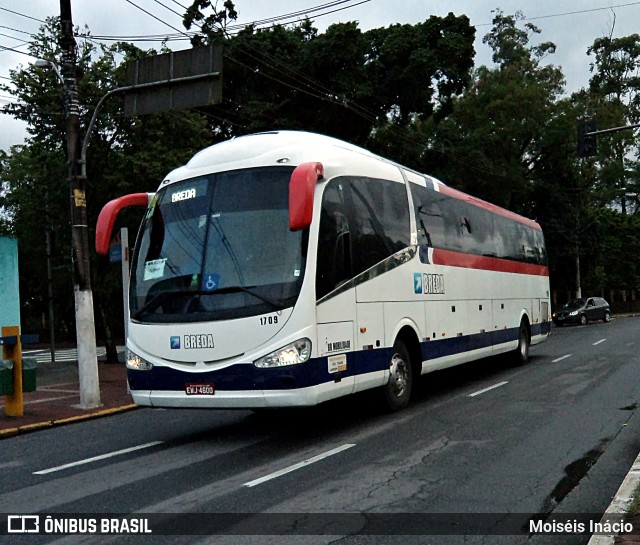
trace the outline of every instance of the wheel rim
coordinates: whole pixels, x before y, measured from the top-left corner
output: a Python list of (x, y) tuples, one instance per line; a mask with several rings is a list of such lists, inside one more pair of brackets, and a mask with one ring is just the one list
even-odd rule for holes
[(580, 323), (581, 325), (585, 325), (587, 321), (585, 316), (583, 314), (580, 318)]
[(609, 322), (611, 318), (610, 314), (609, 313), (605, 313), (605, 322)]
[(407, 390), (409, 378), (409, 373), (408, 364), (399, 353), (395, 353), (391, 360), (389, 385), (392, 393), (395, 397), (402, 397)]

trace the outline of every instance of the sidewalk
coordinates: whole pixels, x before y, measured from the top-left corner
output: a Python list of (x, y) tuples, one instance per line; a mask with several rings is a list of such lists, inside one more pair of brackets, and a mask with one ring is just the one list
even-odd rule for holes
[[(102, 355), (98, 359), (98, 366), (101, 406), (91, 409), (79, 408), (80, 399), (77, 361), (57, 361), (54, 365), (50, 362), (39, 363), (36, 375), (37, 388), (35, 392), (27, 392), (23, 393), (24, 413), (21, 417), (8, 417), (4, 407), (5, 397), (0, 395), (0, 439), (18, 434), (95, 417), (111, 414), (135, 408), (130, 395), (127, 390), (125, 363), (106, 363)], [(118, 354), (121, 361), (123, 354)]]

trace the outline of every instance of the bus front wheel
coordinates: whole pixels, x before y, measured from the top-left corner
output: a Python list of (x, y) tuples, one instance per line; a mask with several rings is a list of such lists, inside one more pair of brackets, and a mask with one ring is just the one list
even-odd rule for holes
[(409, 403), (413, 382), (413, 371), (410, 358), (409, 353), (403, 341), (399, 339), (394, 344), (392, 355), (389, 364), (389, 379), (387, 383), (383, 388), (384, 399), (388, 408), (392, 411), (397, 411), (405, 408)]
[(514, 353), (515, 360), (517, 364), (521, 365), (527, 363), (529, 358), (530, 340), (529, 332), (526, 321), (523, 319), (520, 324), (518, 338), (518, 343), (517, 348)]

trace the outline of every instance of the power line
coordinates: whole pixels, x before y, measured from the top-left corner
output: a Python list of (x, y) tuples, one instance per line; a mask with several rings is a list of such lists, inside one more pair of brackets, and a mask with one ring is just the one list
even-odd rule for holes
[(19, 38), (3, 33), (0, 33), (0, 36), (6, 37), (15, 40), (19, 42), (20, 43), (14, 45), (17, 47), (27, 44), (31, 43), (31, 41), (29, 40), (23, 40)]
[[(593, 8), (560, 13), (544, 15), (532, 17), (523, 17), (522, 21), (529, 21), (552, 18), (595, 12), (597, 11), (610, 10), (617, 8), (628, 7), (638, 5), (640, 5), (640, 2), (632, 2), (628, 3), (606, 6), (607, 7)], [(482, 24), (473, 25), (476, 27), (492, 26), (494, 23), (484, 23)]]
[(182, 18), (183, 16), (184, 15), (177, 12), (171, 8), (167, 6), (158, 0), (152, 0), (161, 6), (168, 10), (174, 14)]
[(30, 36), (32, 36), (32, 33), (25, 31), (13, 28), (8, 26), (0, 25), (0, 29), (1, 28), (24, 34), (26, 34)]
[(36, 21), (44, 24), (46, 22), (45, 21), (19, 12), (8, 9), (9, 8), (0, 7), (0, 10), (8, 12), (16, 15)]
[[(337, 94), (332, 92), (328, 89), (324, 88), (326, 94), (319, 94), (293, 84), (284, 81), (278, 77), (268, 74), (264, 71), (258, 71), (257, 73), (262, 76), (277, 82), (296, 91), (300, 92), (317, 99), (342, 106), (371, 123), (377, 122), (377, 116), (365, 108), (360, 106), (353, 101), (347, 101), (341, 100)], [(409, 144), (418, 147), (419, 149), (426, 150), (425, 143), (417, 140), (404, 128), (397, 127), (391, 124), (389, 128), (394, 133)], [(130, 0), (125, 0), (155, 19), (175, 30), (177, 30), (167, 23), (134, 3)], [(226, 55), (227, 59), (254, 73), (254, 69), (238, 60)], [(322, 88), (322, 86), (308, 77), (304, 77), (315, 86)], [(362, 0), (359, 4), (367, 2), (371, 0)], [(265, 54), (265, 56), (272, 59), (277, 62), (277, 60)], [(336, 5), (339, 2), (333, 2), (332, 5)], [(265, 63), (253, 57), (256, 61)], [(274, 67), (267, 64), (267, 66), (273, 69)], [(186, 33), (179, 31), (185, 35)]]
[[(335, 1), (322, 4), (307, 9), (280, 15), (265, 19), (252, 21), (244, 24), (229, 25), (226, 29), (232, 35), (249, 26), (262, 26), (279, 21), (283, 21), (283, 25), (293, 24), (303, 22), (306, 18), (300, 18), (299, 16), (305, 14), (309, 14), (342, 4), (355, 1), (353, 0), (335, 0)], [(179, 30), (140, 7), (136, 6), (139, 9), (173, 29), (178, 31), (178, 34), (170, 34), (166, 35), (158, 34), (136, 35), (93, 35), (95, 39), (107, 41), (120, 41), (124, 40), (137, 41), (177, 41), (189, 39), (198, 33), (193, 31), (187, 32)], [(353, 4), (314, 15), (314, 19), (333, 13), (351, 8), (372, 1), (370, 0), (361, 0)], [(153, 0), (174, 13), (178, 13), (169, 8), (158, 0)], [(129, 0), (124, 0), (132, 4), (134, 3)], [(288, 20), (292, 17), (297, 17), (296, 19)]]
[(181, 4), (175, 0), (170, 0), (174, 3), (182, 8), (186, 11), (188, 8), (185, 6)]
[[(18, 50), (11, 47), (4, 46), (0, 44), (0, 51), (9, 51), (20, 54), (28, 56), (37, 59), (38, 57), (29, 53), (21, 51)], [(16, 46), (17, 47), (21, 47), (31, 42), (25, 42), (24, 44)]]
[[(247, 26), (253, 25), (258, 26), (275, 22), (293, 17), (305, 16), (312, 13), (354, 1), (355, 0), (335, 0), (335, 1), (322, 4), (309, 8), (261, 20), (254, 21), (246, 24), (238, 24), (227, 27), (231, 30), (239, 30)], [(350, 8), (372, 0), (362, 0), (355, 4), (320, 14), (324, 15)]]
[[(378, 116), (353, 101), (345, 101), (340, 99), (338, 94), (324, 87), (325, 94), (320, 94), (284, 81), (278, 77), (268, 74), (264, 71), (259, 71), (258, 74), (274, 81), (294, 90), (323, 101), (343, 106), (352, 111), (370, 123), (375, 123)], [(301, 75), (293, 71), (297, 78), (302, 77), (311, 83), (311, 85), (305, 84), (308, 88), (312, 86), (322, 89), (321, 85), (310, 78)], [(232, 57), (225, 55), (227, 59), (254, 73), (255, 72), (251, 67)], [(125, 0), (155, 19), (172, 28), (169, 24), (143, 9), (130, 0)], [(338, 0), (321, 6), (333, 6), (344, 3), (351, 0)], [(264, 64), (268, 67), (277, 70), (279, 69), (262, 61), (250, 54), (246, 53), (255, 60)], [(278, 61), (269, 55), (264, 54), (262, 55), (278, 63)], [(363, 0), (356, 5), (370, 1), (371, 0)], [(406, 139), (406, 136), (398, 135)], [(424, 147), (421, 142), (419, 146)]]
[(128, 3), (132, 5), (146, 14), (167, 26), (171, 28), (179, 33), (183, 34), (189, 38), (191, 38), (181, 30), (171, 25), (140, 6), (135, 3), (131, 0), (124, 0)]

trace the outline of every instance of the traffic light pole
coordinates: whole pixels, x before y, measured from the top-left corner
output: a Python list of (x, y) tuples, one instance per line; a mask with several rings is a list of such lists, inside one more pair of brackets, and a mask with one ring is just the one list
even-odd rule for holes
[(589, 132), (584, 133), (584, 136), (595, 136), (600, 135), (617, 132), (630, 129), (639, 128), (640, 124), (635, 124), (631, 125), (616, 127), (607, 129), (597, 130)]
[(66, 140), (68, 159), (68, 180), (70, 192), (70, 211), (72, 234), (72, 251), (78, 366), (81, 408), (92, 408), (100, 405), (100, 395), (97, 360), (92, 290), (91, 285), (85, 186), (85, 178), (81, 172), (81, 165), (78, 159), (79, 141), (80, 113), (76, 80), (76, 43), (74, 39), (70, 0), (60, 0), (61, 24), (61, 45), (63, 53), (62, 73), (65, 93)]
[(591, 157), (597, 155), (597, 142), (596, 137), (599, 135), (603, 135), (631, 129), (639, 128), (640, 124), (637, 124), (622, 126), (599, 130), (596, 129), (596, 123), (594, 119), (587, 120), (583, 119), (578, 122), (578, 134), (577, 149), (579, 157)]

